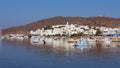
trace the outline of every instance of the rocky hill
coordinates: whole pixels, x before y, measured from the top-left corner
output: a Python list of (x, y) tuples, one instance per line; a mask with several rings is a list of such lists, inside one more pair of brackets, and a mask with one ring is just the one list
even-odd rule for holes
[(90, 17), (86, 18), (82, 17), (65, 17), (59, 16), (57, 17), (49, 18), (37, 21), (26, 25), (13, 27), (7, 29), (3, 29), (3, 34), (16, 33), (23, 33), (27, 34), (30, 30), (34, 30), (39, 29), (45, 26), (49, 25), (53, 25), (66, 24), (67, 21), (71, 24), (86, 25), (94, 26), (98, 26), (113, 27), (120, 27), (120, 18), (116, 18), (106, 17), (102, 17), (98, 16), (94, 17)]

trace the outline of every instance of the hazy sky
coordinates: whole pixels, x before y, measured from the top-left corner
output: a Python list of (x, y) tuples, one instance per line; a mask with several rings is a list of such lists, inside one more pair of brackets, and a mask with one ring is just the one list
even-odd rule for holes
[(44, 18), (47, 18), (57, 16), (77, 16), (84, 17), (97, 16), (101, 15), (113, 17), (120, 17), (120, 0), (0, 0), (0, 26), (3, 28), (7, 28), (13, 26), (19, 25), (23, 25), (29, 23), (31, 23), (35, 21), (40, 20)]

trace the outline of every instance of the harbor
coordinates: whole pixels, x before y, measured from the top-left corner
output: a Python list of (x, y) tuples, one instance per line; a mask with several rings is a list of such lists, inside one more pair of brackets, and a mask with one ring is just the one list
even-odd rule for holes
[[(120, 47), (120, 44), (115, 44), (113, 43), (117, 43), (115, 42), (120, 43), (120, 30), (119, 30), (120, 28), (115, 28), (99, 27), (92, 26), (84, 25), (86, 26), (74, 24), (69, 24), (69, 22), (65, 22), (67, 23), (65, 25), (61, 25), (45, 26), (45, 27), (41, 29), (36, 29), (38, 30), (28, 32), (28, 34), (21, 33), (13, 34), (15, 33), (8, 34), (4, 34), (6, 35), (1, 36), (1, 39), (10, 40), (16, 40), (20, 41), (29, 40), (30, 42), (30, 44), (37, 45), (57, 45), (55, 46), (60, 45), (66, 47), (66, 45), (69, 49), (69, 47), (78, 48), (82, 51), (86, 49), (89, 49), (96, 48), (98, 45), (99, 42), (100, 46), (99, 44), (100, 47), (106, 47), (104, 48), (111, 47)], [(59, 43), (54, 43), (54, 41), (57, 42)], [(61, 43), (63, 43), (64, 41), (64, 44), (61, 45)], [(63, 42), (59, 42), (62, 40)]]
[[(40, 29), (32, 30), (26, 33), (20, 33), (22, 32), (14, 33), (3, 34), (1, 29), (0, 34), (0, 67), (5, 68), (37, 68), (41, 67), (46, 68), (62, 68), (60, 67), (67, 68), (65, 67), (74, 68), (86, 68), (90, 67), (95, 68), (109, 68), (120, 67), (119, 64), (120, 54), (120, 28), (116, 28), (100, 27), (91, 26), (85, 25), (69, 24), (69, 22), (67, 22), (67, 23), (63, 25), (45, 26), (44, 28)], [(55, 63), (50, 63), (53, 62)]]
[[(87, 37), (80, 37), (74, 38), (76, 37), (72, 38), (64, 37), (65, 38), (61, 37), (45, 37), (37, 36), (33, 36), (30, 38), (26, 38), (22, 39), (16, 38), (9, 38), (5, 40), (9, 40), (13, 41), (11, 40), (15, 41), (15, 40), (19, 42), (20, 40), (21, 42), (27, 40), (30, 45), (36, 46), (49, 45), (53, 46), (57, 49), (59, 49), (59, 47), (76, 49), (76, 48), (82, 51), (86, 50), (87, 48), (88, 50), (91, 49), (89, 50), (96, 48), (97, 48), (97, 46), (104, 48), (119, 48), (120, 46), (119, 41), (113, 41), (111, 38), (107, 37), (106, 38), (100, 37), (89, 37), (91, 38)], [(120, 38), (118, 37), (117, 37), (118, 39)]]
[[(91, 47), (93, 48), (88, 47), (87, 49), (81, 50), (82, 47), (74, 46), (72, 46), (72, 43), (68, 43), (69, 39), (56, 39), (58, 40), (51, 38), (45, 38), (46, 42), (47, 41), (45, 45), (41, 44), (31, 43), (30, 40), (26, 39), (22, 40), (18, 39), (19, 40), (13, 39), (11, 39), (3, 41), (0, 42), (0, 66), (3, 68), (12, 67), (19, 68), (38, 68), (42, 66), (42, 67), (49, 68), (55, 67), (56, 68), (66, 67), (73, 68), (73, 67), (80, 68), (78, 67), (84, 68), (93, 67), (102, 68), (100, 67), (107, 68), (105, 67), (114, 68), (111, 66), (115, 65), (115, 67), (119, 67), (119, 61), (118, 61), (120, 58), (120, 48), (118, 47), (105, 47), (103, 43), (96, 43), (97, 46)], [(119, 44), (120, 44), (119, 42), (113, 42), (112, 44), (118, 45)], [(55, 63), (50, 63), (53, 62)]]
[[(7, 34), (3, 36), (5, 39), (10, 40), (17, 40), (22, 41), (26, 40), (26, 39), (30, 41), (30, 44), (37, 45), (56, 45), (56, 46), (60, 45), (64, 47), (69, 47), (67, 48), (71, 47), (81, 49), (79, 50), (83, 51), (87, 49), (91, 49), (96, 48), (99, 44), (99, 47), (111, 48), (112, 46), (112, 48), (117, 47), (115, 48), (120, 47), (120, 44), (115, 44), (113, 43), (117, 43), (115, 42), (120, 43), (120, 30), (119, 30), (120, 28), (111, 28), (103, 27), (87, 26), (89, 25), (82, 26), (84, 25), (70, 24), (67, 20), (66, 24), (62, 25), (45, 26), (45, 27), (41, 29), (37, 29), (37, 30), (28, 32), (28, 34), (19, 33), (15, 34)], [(57, 42), (59, 43), (54, 43), (54, 41)], [(64, 41), (64, 44), (61, 45), (61, 43), (63, 43)], [(62, 40), (63, 42), (59, 42)]]
[(0, 0), (0, 68), (120, 68), (120, 7), (119, 9), (120, 4), (120, 0), (92, 0), (94, 1), (88, 0)]

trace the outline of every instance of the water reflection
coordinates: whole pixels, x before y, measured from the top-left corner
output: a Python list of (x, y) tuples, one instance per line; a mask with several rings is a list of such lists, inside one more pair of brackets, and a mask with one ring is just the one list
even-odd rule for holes
[(68, 41), (67, 43), (68, 39), (61, 39), (55, 40), (51, 38), (45, 38), (46, 44), (41, 44), (31, 43), (29, 39), (23, 40), (18, 40), (14, 39), (10, 40), (5, 40), (11, 44), (22, 44), (23, 46), (23, 44), (33, 48), (38, 48), (43, 51), (49, 53), (61, 54), (59, 55), (63, 54), (64, 55), (70, 55), (77, 54), (82, 52), (86, 53), (84, 52), (92, 53), (96, 53), (97, 52), (98, 53), (108, 51), (113, 51), (114, 48), (119, 48), (117, 47), (120, 43), (120, 42), (111, 43), (113, 44), (110, 46), (114, 46), (112, 47), (107, 46), (102, 42), (98, 42), (94, 44), (93, 44), (91, 48), (88, 48), (83, 51), (83, 50), (80, 49), (82, 48), (75, 46), (73, 46), (73, 43), (68, 43)]
[[(2, 63), (6, 64), (6, 62), (10, 62), (7, 64), (12, 64), (13, 60), (14, 61), (16, 62), (12, 65), (19, 64), (25, 68), (38, 68), (42, 66), (40, 65), (48, 66), (47, 68), (52, 65), (53, 66), (58, 65), (63, 66), (63, 68), (66, 66), (70, 67), (69, 66), (73, 67), (78, 66), (78, 67), (83, 65), (83, 67), (81, 68), (84, 68), (84, 66), (86, 66), (85, 68), (91, 67), (96, 68), (94, 65), (98, 66), (97, 68), (100, 66), (100, 68), (102, 64), (102, 68), (111, 68), (111, 66), (113, 65), (115, 66), (115, 65), (119, 64), (120, 54), (120, 48), (118, 47), (105, 47), (101, 46), (104, 44), (101, 42), (97, 42), (96, 45), (93, 45), (92, 48), (88, 49), (89, 50), (82, 51), (78, 48), (74, 48), (72, 45), (72, 44), (67, 43), (67, 39), (63, 39), (55, 40), (51, 38), (46, 38), (45, 40), (47, 41), (45, 45), (37, 44), (31, 44), (29, 39), (23, 40), (15, 40), (17, 39), (11, 40), (5, 40), (2, 45), (3, 45), (3, 47), (0, 52), (1, 52), (0, 56), (1, 60), (1, 64)], [(118, 45), (120, 44), (119, 42), (115, 42), (114, 44)], [(117, 64), (112, 64), (115, 62), (119, 62)], [(55, 62), (52, 64), (51, 63), (51, 62)], [(50, 63), (51, 65), (49, 65)], [(16, 68), (18, 68), (17, 66)], [(2, 62), (3, 61), (5, 62)], [(62, 64), (64, 65), (61, 65)], [(28, 67), (25, 67), (26, 66)], [(36, 67), (37, 66), (39, 67)], [(104, 67), (105, 66), (107, 67)]]

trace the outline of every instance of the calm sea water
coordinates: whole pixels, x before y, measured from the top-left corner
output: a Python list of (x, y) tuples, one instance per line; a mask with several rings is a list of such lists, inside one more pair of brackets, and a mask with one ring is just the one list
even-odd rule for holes
[(5, 40), (0, 42), (0, 68), (120, 68), (120, 48), (95, 48), (88, 51), (80, 51), (80, 50), (73, 47), (69, 45), (62, 45), (67, 43), (63, 40), (61, 42), (56, 40), (57, 41), (52, 41), (52, 43), (48, 42), (50, 45), (32, 45), (27, 41), (19, 41), (21, 40), (15, 41), (9, 41)]

